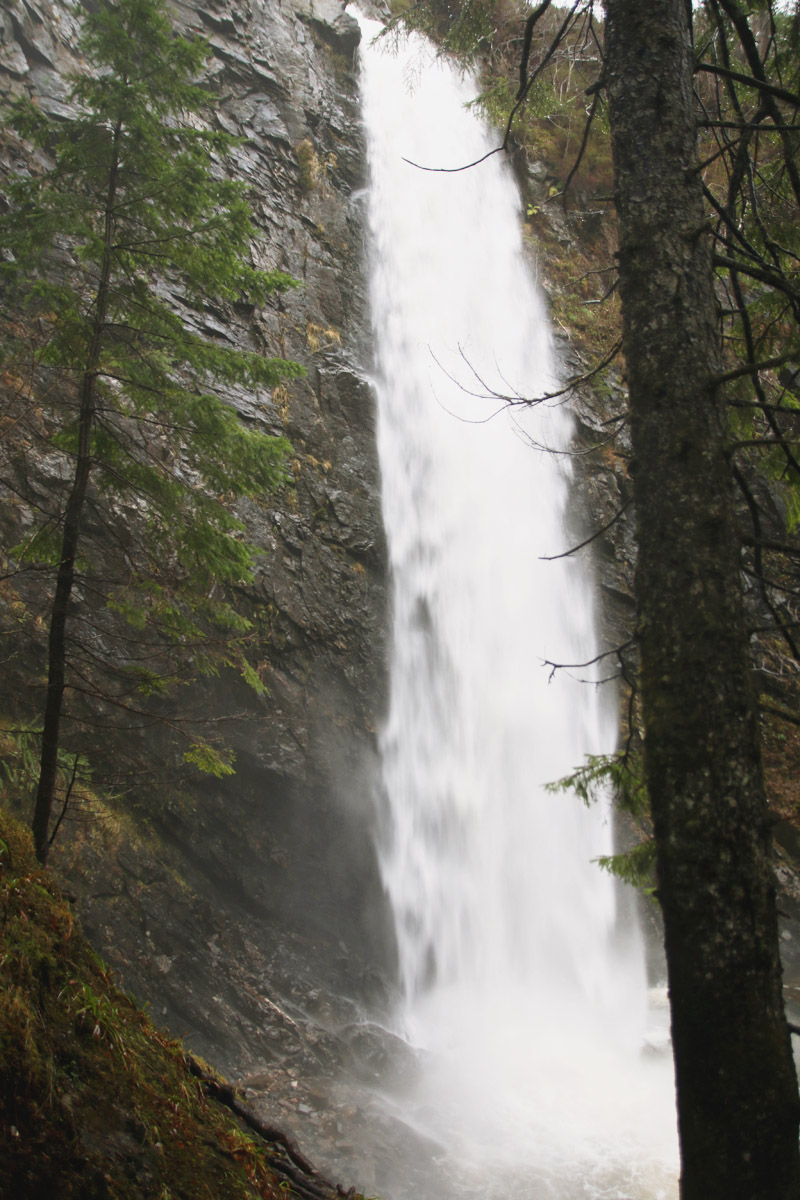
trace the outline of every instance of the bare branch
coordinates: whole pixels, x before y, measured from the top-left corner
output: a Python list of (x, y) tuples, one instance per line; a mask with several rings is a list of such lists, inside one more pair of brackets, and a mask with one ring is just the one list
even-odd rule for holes
[(534, 29), (539, 20), (550, 6), (551, 0), (543, 0), (536, 9), (528, 16), (525, 27), (522, 53), (520, 60), (519, 73), (520, 83), (516, 98), (521, 99), (525, 93), (527, 81), (527, 71)]
[(77, 775), (81, 755), (78, 753), (74, 755), (71, 777), (66, 792), (64, 802), (57, 820), (47, 843), (48, 847), (52, 846), (64, 817), (65, 817)]
[(770, 84), (762, 79), (758, 79), (751, 75), (740, 73), (715, 64), (701, 62), (696, 64), (696, 71), (712, 74), (744, 85), (773, 96), (790, 104), (796, 108), (800, 108), (800, 95)]
[(717, 383), (726, 383), (748, 375), (752, 375), (762, 371), (772, 370), (796, 360), (800, 354), (800, 346), (773, 358), (759, 362), (749, 362), (718, 376), (716, 380)]
[(790, 557), (800, 559), (800, 547), (794, 546), (790, 544), (767, 539), (751, 537), (744, 535), (740, 539), (746, 546), (757, 547), (763, 550), (767, 550), (772, 552), (785, 554)]
[(790, 297), (795, 302), (800, 303), (800, 289), (794, 287), (786, 277), (775, 272), (758, 267), (715, 253), (713, 257), (713, 265), (739, 271), (770, 286)]
[(539, 556), (540, 560), (545, 561), (553, 561), (573, 555), (593, 542), (612, 527), (620, 519), (632, 502), (632, 497), (630, 497), (607, 523), (594, 532), (593, 534), (582, 542), (566, 551), (556, 555), (548, 556)]
[(578, 170), (586, 149), (592, 125), (597, 109), (600, 97), (599, 89), (593, 95), (591, 107), (584, 124), (582, 140), (575, 160), (565, 181), (561, 194), (565, 199), (570, 185)]
[[(622, 666), (624, 662), (623, 657), (623, 652), (635, 644), (636, 638), (630, 638), (625, 642), (588, 660), (577, 663), (557, 663), (550, 660), (541, 660), (543, 666), (551, 668), (549, 679), (552, 680), (558, 670), (572, 670), (583, 669), (595, 665), (609, 657), (616, 657)], [(593, 680), (589, 682), (601, 682)]]

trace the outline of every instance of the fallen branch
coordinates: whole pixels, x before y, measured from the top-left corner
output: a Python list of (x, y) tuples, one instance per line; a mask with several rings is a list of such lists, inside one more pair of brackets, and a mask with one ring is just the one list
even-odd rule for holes
[(290, 1160), (286, 1161), (282, 1158), (269, 1158), (271, 1168), (291, 1182), (292, 1189), (301, 1193), (310, 1200), (331, 1200), (335, 1197), (354, 1197), (355, 1188), (345, 1191), (340, 1185), (334, 1184), (322, 1177), (311, 1162), (305, 1157), (296, 1142), (283, 1130), (265, 1123), (240, 1100), (234, 1087), (206, 1071), (194, 1057), (187, 1054), (184, 1060), (192, 1076), (200, 1080), (209, 1096), (228, 1108), (265, 1142), (281, 1147)]

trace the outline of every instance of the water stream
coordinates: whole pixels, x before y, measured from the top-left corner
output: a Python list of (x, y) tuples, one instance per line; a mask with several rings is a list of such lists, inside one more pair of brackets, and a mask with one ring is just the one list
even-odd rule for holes
[(542, 787), (615, 743), (614, 697), (542, 662), (581, 663), (596, 654), (591, 582), (580, 559), (542, 560), (570, 544), (564, 518), (569, 482), (570, 417), (558, 403), (508, 407), (495, 396), (537, 396), (553, 389), (557, 370), (544, 306), (523, 255), (518, 192), (500, 156), (462, 172), (426, 171), (415, 165), (453, 168), (480, 158), (497, 140), (465, 106), (476, 85), (436, 58), (423, 38), (411, 37), (398, 50), (370, 43), (379, 25), (363, 19), (362, 90), (370, 169), (371, 286), (385, 519), (393, 580), (393, 639), (390, 707), (382, 735), (381, 868), (396, 920), (403, 999), (396, 1030), (419, 1051), (425, 1068), (394, 1102), (407, 1122), (448, 1149), (457, 1197), (648, 1200), (676, 1196), (676, 1139), (671, 1061), (643, 1053), (650, 1014), (641, 941), (633, 919), (621, 920), (615, 884), (591, 860), (612, 850), (609, 814)]

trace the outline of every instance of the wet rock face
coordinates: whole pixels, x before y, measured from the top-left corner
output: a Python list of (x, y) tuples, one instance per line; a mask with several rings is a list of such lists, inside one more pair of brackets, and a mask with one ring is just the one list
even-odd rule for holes
[[(199, 0), (173, 5), (177, 28), (207, 37), (213, 53), (207, 77), (218, 98), (210, 119), (244, 141), (233, 153), (231, 170), (250, 184), (259, 237), (253, 253), (258, 266), (288, 272), (301, 283), (263, 311), (192, 309), (174, 288), (170, 298), (190, 326), (221, 342), (303, 362), (308, 377), (268, 391), (225, 393), (246, 422), (292, 441), (291, 488), (240, 507), (251, 540), (262, 552), (254, 584), (241, 603), (257, 625), (268, 695), (259, 699), (234, 678), (201, 680), (182, 698), (183, 717), (215, 719), (237, 753), (237, 774), (225, 782), (188, 776), (178, 768), (181, 749), (164, 730), (130, 734), (131, 754), (152, 770), (145, 783), (129, 783), (126, 803), (114, 821), (74, 826), (52, 857), (77, 895), (85, 928), (108, 960), (121, 968), (124, 983), (211, 1060), (234, 1072), (286, 1053), (287, 1025), (276, 1013), (286, 1000), (302, 1018), (305, 993), (326, 987), (342, 1000), (342, 1020), (353, 1020), (352, 1004), (384, 999), (395, 953), (372, 842), (375, 733), (385, 699), (386, 572), (375, 439), (375, 402), (365, 374), (370, 365), (360, 194), (365, 168), (353, 59), (360, 31), (339, 0)], [(53, 115), (66, 111), (69, 72), (75, 69), (77, 19), (68, 4), (12, 0), (0, 12), (0, 93), (29, 93)]]

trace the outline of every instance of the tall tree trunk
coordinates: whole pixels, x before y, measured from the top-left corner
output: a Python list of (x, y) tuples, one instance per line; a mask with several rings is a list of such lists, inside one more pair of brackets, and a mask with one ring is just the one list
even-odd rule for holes
[(63, 520), (61, 549), (48, 637), (48, 678), (43, 724), (39, 777), (31, 826), (37, 858), (44, 865), (49, 851), (48, 833), (57, 777), (61, 719), (65, 687), (66, 634), (85, 499), (92, 468), (91, 442), (96, 409), (97, 370), (107, 315), (111, 272), (115, 205), (118, 175), (118, 150), (122, 127), (118, 124), (113, 133), (105, 212), (104, 249), (100, 277), (95, 298), (91, 337), (81, 383), (77, 448), (74, 474)]
[(606, 76), (621, 245), (619, 256), (624, 345), (628, 370), (639, 549), (637, 588), (646, 767), (656, 837), (659, 894), (664, 916), (678, 1103), (683, 1200), (796, 1200), (800, 1195), (797, 1087), (783, 1005), (770, 841), (761, 767), (756, 700), (751, 681), (732, 505), (724, 406), (715, 382), (719, 374), (718, 322), (695, 147), (689, 0), (606, 0)]
[(91, 435), (95, 409), (95, 374), (87, 372), (83, 378), (79, 425), (79, 436), (75, 470), (64, 518), (61, 550), (50, 622), (48, 644), (48, 680), (43, 725), (39, 778), (31, 827), (37, 859), (45, 864), (49, 848), (48, 833), (57, 777), (61, 716), (65, 686), (66, 632), (69, 604), (74, 582), (76, 559), (82, 521), (82, 515), (91, 468)]

